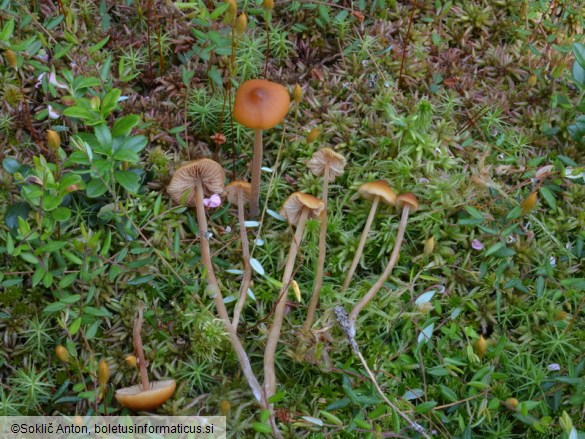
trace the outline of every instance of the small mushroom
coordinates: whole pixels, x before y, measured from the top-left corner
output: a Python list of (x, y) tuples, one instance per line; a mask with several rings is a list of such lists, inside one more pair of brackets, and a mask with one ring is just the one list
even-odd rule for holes
[(323, 177), (322, 200), (326, 208), (323, 211), (320, 225), (319, 246), (319, 252), (316, 272), (314, 284), (305, 322), (303, 326), (303, 330), (308, 330), (312, 326), (316, 309), (319, 302), (320, 293), (323, 281), (323, 276), (326, 253), (327, 215), (327, 208), (329, 183), (339, 176), (343, 174), (346, 160), (342, 155), (335, 152), (329, 148), (322, 148), (313, 154), (312, 158), (306, 163), (313, 174), (319, 176)]
[(141, 303), (138, 308), (138, 314), (134, 323), (133, 334), (134, 347), (138, 358), (138, 363), (141, 380), (141, 384), (117, 390), (115, 394), (116, 400), (123, 406), (135, 411), (144, 411), (153, 410), (161, 405), (169, 399), (174, 393), (176, 386), (175, 380), (169, 380), (150, 382), (148, 378), (144, 353), (141, 336), (141, 332), (143, 320), (143, 307)]
[(225, 189), (225, 194), (229, 203), (237, 205), (238, 213), (238, 217), (242, 247), (242, 253), (244, 268), (244, 274), (240, 290), (240, 294), (234, 310), (232, 322), (232, 327), (237, 328), (239, 320), (246, 298), (248, 289), (251, 281), (252, 273), (250, 262), (250, 256), (249, 243), (246, 230), (244, 215), (244, 205), (249, 202), (251, 193), (251, 184), (241, 180), (237, 180), (230, 183)]
[(397, 197), (395, 201), (397, 207), (402, 207), (402, 214), (396, 237), (395, 244), (388, 263), (383, 273), (377, 281), (357, 304), (353, 308), (349, 315), (349, 321), (352, 328), (354, 328), (357, 317), (360, 312), (374, 297), (383, 285), (386, 280), (390, 275), (399, 257), (400, 248), (401, 248), (410, 211), (416, 211), (419, 205), (418, 201), (413, 193), (408, 192)]
[(341, 292), (345, 291), (348, 287), (352, 279), (360, 259), (374, 218), (380, 201), (390, 205), (395, 205), (396, 199), (396, 194), (392, 188), (383, 179), (378, 181), (370, 182), (363, 184), (358, 190), (358, 194), (364, 198), (372, 201), (372, 205), (355, 254), (350, 267), (343, 284)]
[(270, 129), (279, 123), (284, 117), (288, 111), (290, 103), (289, 93), (284, 86), (267, 80), (254, 79), (246, 81), (237, 89), (234, 103), (233, 116), (237, 122), (249, 128), (254, 129), (255, 133), (251, 183), (252, 189), (250, 203), (250, 215), (253, 219), (258, 216), (259, 212), (260, 175), (263, 151), (262, 136), (262, 130)]
[(285, 217), (291, 225), (296, 225), (296, 230), (286, 260), (282, 281), (282, 288), (279, 294), (275, 308), (273, 322), (269, 332), (264, 355), (264, 369), (265, 377), (264, 388), (267, 400), (276, 392), (276, 378), (274, 365), (275, 359), (275, 353), (281, 330), (284, 314), (288, 289), (291, 282), (294, 265), (299, 246), (302, 238), (306, 221), (311, 218), (320, 218), (325, 206), (321, 200), (313, 196), (300, 192), (295, 192), (286, 199), (280, 214)]
[(233, 347), (238, 357), (242, 370), (255, 397), (266, 408), (268, 403), (263, 399), (261, 387), (253, 372), (247, 355), (230, 320), (212, 264), (208, 236), (208, 227), (205, 208), (203, 201), (204, 196), (223, 193), (225, 176), (223, 169), (217, 162), (209, 159), (200, 159), (188, 163), (180, 167), (175, 173), (167, 189), (168, 193), (175, 202), (186, 202), (187, 206), (195, 206), (200, 235), (201, 259), (206, 271), (208, 285), (205, 290), (212, 295), (219, 317), (223, 322)]

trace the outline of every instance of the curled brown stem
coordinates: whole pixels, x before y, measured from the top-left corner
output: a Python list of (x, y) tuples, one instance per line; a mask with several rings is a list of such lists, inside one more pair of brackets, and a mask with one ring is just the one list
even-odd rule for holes
[(263, 152), (263, 148), (262, 129), (254, 129), (254, 148), (252, 165), (251, 188), (251, 193), (249, 205), (250, 213), (250, 218), (256, 218), (259, 214), (259, 200), (261, 177), (261, 168)]
[(355, 323), (359, 314), (375, 296), (391, 273), (399, 257), (400, 250), (404, 238), (404, 234), (409, 215), (410, 208), (408, 205), (404, 205), (394, 247), (388, 263), (384, 271), (377, 281), (364, 296), (354, 307), (349, 314), (349, 321), (351, 326), (355, 328)]
[(240, 294), (234, 310), (234, 314), (232, 324), (233, 328), (237, 329), (241, 313), (244, 306), (249, 286), (251, 281), (252, 273), (250, 262), (250, 252), (244, 217), (244, 198), (242, 190), (238, 190), (237, 198), (238, 210), (238, 217), (242, 247), (242, 253), (244, 268), (244, 273), (242, 283), (240, 287)]
[(150, 385), (147, 372), (147, 366), (145, 358), (141, 336), (141, 332), (143, 321), (143, 305), (141, 302), (138, 306), (138, 313), (134, 323), (133, 330), (133, 342), (135, 351), (138, 358), (139, 371), (141, 379), (142, 389), (144, 391), (150, 390)]
[(207, 281), (213, 295), (213, 299), (220, 318), (223, 322), (233, 348), (237, 356), (244, 375), (251, 389), (256, 400), (260, 403), (263, 408), (268, 408), (268, 404), (263, 395), (261, 387), (257, 379), (252, 370), (249, 359), (237, 335), (237, 333), (231, 323), (212, 264), (208, 238), (208, 226), (203, 201), (204, 196), (201, 181), (199, 180), (195, 183), (196, 211), (200, 233), (201, 260), (206, 269)]
[(282, 281), (282, 288), (279, 294), (275, 309), (273, 322), (269, 332), (264, 355), (264, 387), (267, 399), (274, 395), (276, 390), (275, 357), (275, 353), (281, 330), (285, 309), (287, 294), (290, 283), (299, 246), (302, 239), (304, 228), (308, 215), (308, 210), (304, 208), (298, 221), (296, 231), (290, 247), (285, 266)]
[(360, 259), (367, 239), (368, 234), (371, 228), (372, 223), (375, 216), (380, 199), (380, 196), (375, 196), (373, 199), (372, 205), (357, 248), (349, 270), (344, 281), (341, 291), (342, 292), (346, 290), (351, 282), (352, 279)]
[(319, 302), (320, 294), (323, 282), (323, 277), (326, 254), (327, 219), (327, 207), (329, 178), (329, 165), (326, 163), (323, 174), (324, 176), (322, 197), (325, 207), (322, 214), (320, 226), (319, 245), (319, 252), (315, 279), (312, 294), (309, 305), (305, 322), (303, 326), (303, 331), (308, 331), (313, 324), (315, 312)]

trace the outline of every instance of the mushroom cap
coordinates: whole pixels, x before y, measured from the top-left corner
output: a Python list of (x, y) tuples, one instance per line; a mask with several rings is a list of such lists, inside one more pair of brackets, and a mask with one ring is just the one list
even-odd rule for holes
[[(329, 148), (322, 148), (315, 152), (312, 157), (307, 163), (308, 166), (312, 173), (318, 176), (323, 176), (329, 180), (327, 181), (333, 181), (338, 176), (342, 175), (344, 171), (344, 167), (346, 164), (346, 159), (340, 154)], [(324, 176), (326, 164), (328, 167), (328, 175)]]
[(262, 130), (271, 128), (278, 124), (284, 117), (288, 111), (290, 103), (290, 98), (287, 90), (284, 86), (270, 81), (258, 79), (255, 79), (246, 81), (240, 85), (236, 93), (233, 111), (233, 117), (239, 123), (249, 128)]
[(412, 211), (416, 211), (418, 209), (419, 205), (418, 199), (416, 197), (412, 192), (408, 192), (400, 195), (396, 198), (396, 204), (398, 207), (402, 207), (405, 205), (409, 205), (409, 207)]
[(228, 202), (232, 204), (237, 204), (238, 200), (238, 192), (241, 191), (243, 192), (243, 198), (244, 204), (250, 201), (251, 193), (251, 184), (245, 181), (241, 180), (236, 180), (226, 185), (224, 193), (227, 197)]
[(160, 406), (172, 396), (177, 385), (174, 379), (162, 381), (155, 381), (150, 383), (150, 390), (143, 391), (141, 385), (137, 385), (116, 390), (115, 395), (116, 400), (123, 406), (135, 411), (145, 411), (152, 410)]
[(377, 180), (377, 181), (365, 183), (358, 189), (358, 193), (364, 198), (370, 200), (374, 198), (375, 196), (379, 196), (383, 202), (387, 203), (385, 204), (395, 205), (397, 196), (393, 189), (391, 188), (385, 180)]
[(187, 163), (178, 168), (175, 172), (167, 188), (167, 192), (175, 202), (180, 203), (184, 201), (189, 206), (195, 206), (196, 201), (194, 187), (197, 180), (201, 181), (203, 191), (205, 196), (209, 196), (213, 194), (221, 194), (224, 190), (224, 185), (225, 175), (221, 165), (214, 161), (209, 159), (199, 159)]
[(303, 209), (309, 209), (309, 213), (308, 218), (320, 218), (322, 213), (325, 209), (325, 205), (322, 200), (311, 195), (300, 192), (295, 192), (290, 195), (284, 203), (280, 213), (284, 217), (288, 220), (290, 224), (295, 225), (298, 223)]

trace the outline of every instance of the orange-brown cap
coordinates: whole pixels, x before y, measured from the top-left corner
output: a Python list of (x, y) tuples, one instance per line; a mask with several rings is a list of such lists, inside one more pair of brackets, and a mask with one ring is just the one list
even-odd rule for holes
[(225, 188), (224, 195), (226, 195), (228, 202), (232, 204), (238, 204), (238, 192), (242, 191), (244, 204), (245, 203), (249, 202), (251, 194), (251, 184), (245, 181), (241, 180), (235, 180), (227, 185)]
[(175, 380), (170, 380), (150, 382), (150, 390), (143, 391), (141, 385), (137, 385), (120, 389), (115, 392), (115, 398), (121, 405), (135, 411), (145, 411), (152, 410), (158, 407), (168, 400), (174, 393), (176, 386)]
[(290, 97), (288, 91), (284, 86), (270, 81), (258, 79), (245, 81), (239, 88), (236, 93), (233, 111), (233, 116), (236, 121), (249, 128), (262, 130), (271, 128), (278, 124), (284, 117), (288, 111), (290, 103)]
[[(315, 152), (312, 157), (306, 164), (314, 175), (327, 177), (328, 181), (333, 181), (338, 176), (343, 174), (346, 163), (346, 159), (340, 154), (329, 148), (322, 148)], [(328, 175), (324, 176), (326, 165), (328, 166)]]
[(194, 189), (196, 180), (200, 180), (203, 188), (204, 195), (209, 196), (213, 194), (222, 194), (224, 190), (224, 185), (225, 175), (221, 165), (214, 161), (209, 159), (200, 159), (187, 163), (176, 170), (167, 189), (167, 191), (173, 200), (178, 203), (184, 202), (189, 206), (195, 206), (195, 193)]
[(413, 193), (409, 192), (399, 195), (396, 199), (396, 204), (398, 207), (402, 207), (407, 204), (412, 211), (416, 211), (419, 207), (419, 203), (416, 197)]
[(394, 205), (396, 204), (397, 195), (394, 191), (388, 184), (385, 180), (377, 180), (377, 181), (365, 183), (358, 189), (358, 193), (364, 198), (370, 200), (377, 196), (384, 202), (387, 204)]
[(288, 220), (290, 224), (295, 225), (298, 223), (303, 209), (308, 209), (309, 211), (308, 218), (320, 218), (321, 213), (324, 211), (325, 207), (323, 201), (311, 195), (300, 192), (295, 192), (289, 196), (282, 207), (280, 214)]

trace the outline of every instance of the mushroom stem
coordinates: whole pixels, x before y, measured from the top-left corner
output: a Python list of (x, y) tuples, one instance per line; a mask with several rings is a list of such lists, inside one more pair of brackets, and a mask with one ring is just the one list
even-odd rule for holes
[(353, 277), (355, 271), (360, 260), (367, 238), (369, 232), (371, 228), (372, 223), (375, 216), (380, 199), (380, 196), (375, 196), (373, 200), (372, 205), (357, 248), (349, 270), (347, 274), (342, 287), (341, 292), (345, 291), (348, 287)]
[(240, 294), (234, 312), (232, 323), (232, 328), (237, 329), (241, 313), (244, 306), (247, 293), (251, 280), (252, 274), (250, 262), (250, 255), (249, 244), (245, 225), (244, 212), (244, 199), (242, 190), (240, 189), (237, 194), (238, 213), (238, 217), (242, 247), (242, 253), (244, 268), (244, 274), (240, 290)]
[(409, 205), (405, 204), (402, 211), (401, 219), (397, 233), (395, 244), (389, 261), (384, 271), (377, 281), (364, 296), (354, 307), (349, 314), (349, 321), (352, 328), (354, 328), (358, 315), (361, 311), (374, 297), (381, 288), (386, 280), (390, 275), (399, 257), (400, 248), (401, 248), (404, 237), (405, 230), (409, 215), (410, 209)]
[(147, 372), (147, 367), (143, 347), (141, 336), (141, 330), (143, 322), (143, 305), (141, 302), (138, 307), (138, 314), (133, 327), (133, 336), (134, 348), (138, 357), (139, 363), (139, 371), (141, 379), (142, 391), (146, 391), (150, 390), (150, 385)]
[(310, 210), (304, 208), (298, 221), (295, 234), (291, 243), (284, 270), (282, 281), (282, 288), (278, 297), (274, 313), (273, 323), (269, 333), (265, 349), (264, 358), (264, 387), (267, 399), (274, 395), (276, 388), (276, 378), (274, 365), (275, 361), (275, 353), (281, 330), (284, 314), (288, 289), (292, 276), (295, 261), (299, 246), (303, 236), (304, 227)]
[(261, 176), (261, 168), (263, 152), (262, 129), (254, 129), (254, 148), (252, 165), (251, 188), (251, 194), (249, 203), (250, 211), (250, 218), (256, 218), (259, 214), (259, 199)]
[(262, 389), (257, 379), (252, 370), (249, 359), (232, 325), (226, 308), (223, 299), (219, 285), (213, 269), (210, 252), (209, 243), (207, 236), (208, 228), (206, 216), (203, 201), (204, 196), (201, 181), (197, 180), (195, 184), (195, 192), (196, 200), (195, 204), (200, 235), (201, 260), (207, 271), (207, 280), (208, 284), (215, 287), (214, 302), (220, 318), (223, 322), (239, 361), (243, 373), (256, 399), (264, 409), (268, 408), (268, 404), (263, 395)]
[(302, 329), (304, 331), (308, 331), (313, 324), (315, 312), (319, 302), (320, 294), (323, 282), (323, 277), (326, 252), (327, 220), (327, 207), (329, 178), (329, 164), (327, 163), (324, 168), (324, 177), (322, 195), (322, 200), (325, 205), (322, 215), (320, 226), (319, 245), (319, 252), (315, 279), (312, 294), (309, 305), (305, 322)]

